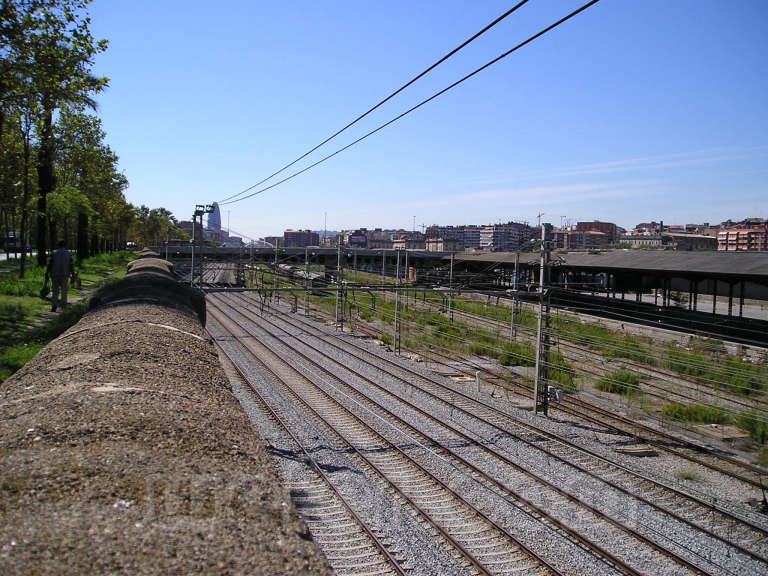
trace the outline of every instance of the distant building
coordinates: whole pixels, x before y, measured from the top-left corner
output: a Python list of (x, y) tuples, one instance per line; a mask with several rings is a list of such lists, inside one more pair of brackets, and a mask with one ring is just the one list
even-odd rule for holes
[(491, 251), (516, 251), (533, 236), (534, 229), (524, 223), (508, 222), (510, 223), (486, 226), (479, 230), (480, 249)]
[(662, 238), (661, 234), (632, 234), (621, 237), (620, 242), (630, 244), (630, 247), (634, 249), (647, 248), (662, 248)]
[(319, 233), (309, 230), (293, 230), (289, 229), (284, 231), (283, 238), (283, 246), (288, 247), (295, 247), (318, 246), (320, 241)]
[(436, 238), (427, 238), (425, 242), (425, 247), (427, 252), (454, 252), (458, 251), (460, 245), (458, 241), (454, 239)]
[(623, 243), (628, 243), (632, 249), (651, 248), (682, 251), (703, 250), (715, 250), (717, 247), (717, 241), (715, 237), (700, 234), (682, 233), (672, 233), (666, 232), (662, 234), (646, 235), (626, 235), (621, 237), (620, 241)]
[(396, 239), (392, 242), (392, 248), (396, 250), (425, 250), (425, 238), (417, 238), (403, 237)]
[[(191, 236), (193, 235), (193, 221), (179, 221), (179, 227), (182, 231)], [(197, 241), (203, 236), (203, 230), (199, 222), (196, 221), (194, 224), (194, 236)]]
[(585, 250), (594, 249), (614, 244), (613, 235), (616, 229), (610, 234), (601, 231), (593, 230), (562, 229), (554, 231), (554, 246), (559, 249), (574, 250)]
[(264, 242), (272, 246), (282, 247), (284, 241), (283, 237), (279, 236), (268, 236), (263, 238)]
[(720, 251), (754, 251), (763, 252), (768, 251), (768, 225), (763, 224), (763, 227), (734, 227), (719, 231), (717, 239), (717, 249)]
[(590, 222), (577, 222), (575, 229), (576, 232), (601, 232), (606, 236), (608, 240), (607, 244), (617, 243), (619, 237), (617, 224), (607, 222), (603, 222), (595, 220)]
[(715, 237), (699, 234), (685, 233), (666, 233), (662, 234), (663, 246), (679, 251), (706, 250), (717, 250), (717, 240)]
[(207, 214), (207, 221), (206, 229), (211, 230), (222, 230), (221, 221), (221, 216), (220, 209), (218, 203), (214, 202), (212, 206), (213, 211)]

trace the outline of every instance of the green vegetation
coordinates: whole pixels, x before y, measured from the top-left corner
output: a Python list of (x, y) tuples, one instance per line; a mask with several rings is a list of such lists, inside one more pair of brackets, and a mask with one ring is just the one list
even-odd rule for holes
[(675, 477), (681, 480), (693, 481), (697, 481), (699, 478), (695, 471), (687, 470), (676, 473)]
[(640, 377), (636, 374), (626, 369), (626, 366), (621, 366), (619, 369), (603, 377), (597, 381), (595, 385), (597, 389), (602, 391), (624, 395), (628, 397), (636, 396), (640, 394)]
[(681, 374), (705, 380), (726, 389), (744, 396), (750, 396), (762, 390), (768, 382), (768, 368), (744, 362), (736, 358), (729, 357), (716, 362), (702, 354), (681, 350), (671, 346), (667, 353), (670, 368)]
[(716, 407), (698, 404), (688, 405), (677, 403), (672, 403), (665, 406), (662, 412), (664, 417), (682, 422), (691, 423), (718, 424), (727, 424), (730, 420), (729, 416), (722, 410)]
[(43, 347), (42, 344), (25, 344), (17, 346), (11, 347), (4, 350), (0, 353), (0, 382), (5, 380), (16, 371), (23, 366), (36, 355), (39, 350)]
[(740, 415), (736, 420), (736, 426), (750, 434), (750, 438), (759, 445), (765, 445), (768, 441), (768, 422), (764, 419), (753, 413), (745, 413)]
[[(49, 321), (39, 326), (32, 326), (41, 313), (49, 309), (50, 302), (39, 297), (39, 288), (43, 281), (44, 268), (34, 267), (27, 270), (24, 278), (20, 278), (17, 270), (4, 271), (0, 285), (0, 381), (3, 381), (26, 363), (48, 342), (76, 323), (85, 312), (85, 304), (81, 301), (68, 306)], [(134, 256), (127, 252), (104, 254), (85, 260), (79, 268), (79, 272), (84, 288), (96, 288), (106, 282), (122, 277), (125, 273), (126, 265)], [(71, 287), (68, 295), (75, 296), (76, 290)], [(34, 296), (28, 295), (34, 286)]]

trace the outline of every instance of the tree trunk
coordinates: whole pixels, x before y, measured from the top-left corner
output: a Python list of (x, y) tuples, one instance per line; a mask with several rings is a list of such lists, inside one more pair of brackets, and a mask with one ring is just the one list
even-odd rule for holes
[[(40, 266), (45, 266), (47, 249), (46, 232), (49, 228), (49, 221), (46, 214), (47, 202), (47, 195), (55, 190), (53, 118), (53, 108), (47, 108), (43, 115), (43, 128), (40, 141), (40, 150), (37, 169), (38, 177), (38, 209), (37, 222), (38, 226), (37, 233), (37, 261)], [(55, 242), (55, 223), (50, 221), (51, 244)]]
[(88, 216), (86, 212), (82, 211), (78, 213), (77, 242), (77, 254), (78, 262), (81, 263), (85, 259), (89, 257), (88, 230)]

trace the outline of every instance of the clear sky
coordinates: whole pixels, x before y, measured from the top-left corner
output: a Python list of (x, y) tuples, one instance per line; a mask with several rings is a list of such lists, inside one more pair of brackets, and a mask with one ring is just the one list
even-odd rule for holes
[[(323, 229), (325, 212), (328, 229), (361, 227), (410, 228), (415, 225), (535, 221), (538, 213), (557, 226), (566, 219), (612, 221), (627, 228), (651, 219), (680, 224), (768, 215), (768, 3), (764, 0), (602, 0), (597, 5), (376, 135), (288, 183), (241, 202), (222, 206), (222, 224), (251, 237), (281, 234), (285, 228)], [(513, 1), (389, 0), (264, 2), (243, 0), (95, 0), (90, 9), (95, 37), (110, 39), (109, 51), (97, 58), (95, 72), (110, 77), (110, 87), (97, 97), (105, 130), (131, 186), (125, 194), (129, 202), (170, 209), (179, 219), (189, 219), (195, 204), (216, 202), (249, 187), (314, 146), (511, 7)], [(570, 0), (533, 0), (415, 85), (312, 156), (313, 161), (351, 141), (500, 54), (584, 3)]]

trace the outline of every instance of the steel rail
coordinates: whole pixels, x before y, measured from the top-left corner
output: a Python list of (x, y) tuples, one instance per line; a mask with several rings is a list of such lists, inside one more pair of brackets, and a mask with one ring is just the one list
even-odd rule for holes
[[(534, 510), (535, 514), (524, 511), (539, 521), (552, 523), (555, 528), (588, 552), (595, 555), (602, 561), (628, 574), (643, 574), (609, 551), (567, 526), (523, 496), (477, 467), (445, 445), (429, 437), (379, 403), (340, 378), (297, 349), (291, 347), (293, 353), (311, 363), (328, 376), (350, 389), (403, 426), (412, 430), (414, 434), (422, 437), (459, 462), (473, 474), (480, 476), (512, 498), (523, 502), (525, 506)], [(543, 478), (517, 464), (505, 456), (489, 448), (477, 439), (466, 434), (378, 384), (356, 370), (352, 370), (333, 358), (302, 341), (308, 347), (312, 348), (322, 356), (339, 366), (351, 372), (364, 381), (394, 398), (427, 419), (447, 429), (451, 433), (468, 442), (546, 488), (550, 489), (621, 531), (642, 542), (673, 561), (698, 573), (707, 574), (704, 570), (654, 541), (632, 529)], [(262, 327), (268, 335), (276, 339), (280, 338)], [(459, 407), (460, 411), (470, 414)], [(269, 320), (261, 319), (272, 324)]]
[[(487, 447), (478, 440), (467, 435), (444, 422), (438, 420), (410, 402), (378, 384), (356, 370), (352, 372), (372, 386), (393, 397), (418, 413), (444, 427), (463, 439), (478, 445), (481, 449), (545, 486), (556, 491), (564, 497), (586, 508), (592, 513), (647, 544), (662, 553), (679, 562), (676, 558), (680, 558), (683, 562), (687, 561), (653, 541), (629, 528), (597, 509), (583, 502), (578, 498), (561, 489), (547, 480), (521, 467), (503, 455)], [(709, 536), (761, 562), (767, 559), (720, 536), (704, 527), (698, 525), (670, 510), (660, 507), (646, 498), (637, 495), (613, 482), (600, 477), (595, 473), (540, 446), (517, 435), (511, 435), (517, 439), (536, 450), (542, 451), (549, 456), (566, 465), (570, 466), (600, 482), (607, 484), (618, 491), (647, 505), (662, 513), (667, 515), (697, 531), (703, 532)], [(401, 420), (403, 425), (413, 428), (390, 411), (349, 384), (345, 382), (300, 351), (294, 349), (291, 351), (316, 366), (330, 377), (351, 388), (382, 410), (395, 419)], [(457, 408), (467, 415), (493, 428), (501, 433), (508, 434), (508, 431), (454, 404), (447, 403), (445, 399), (423, 389), (418, 389), (436, 401), (448, 404), (453, 408)], [(343, 369), (351, 370), (342, 363), (321, 351), (316, 347), (302, 339), (298, 341)], [(466, 462), (463, 458), (448, 448), (440, 446), (444, 450), (481, 475), (486, 475), (483, 471)], [(402, 382), (413, 385), (412, 381), (405, 381), (397, 375), (376, 365), (376, 369), (385, 373)], [(523, 497), (516, 494), (509, 488), (499, 484), (495, 479), (487, 478), (493, 483), (499, 486), (504, 490), (525, 501)], [(268, 323), (278, 329), (287, 333), (284, 328), (278, 326), (266, 318), (259, 319)], [(348, 352), (324, 339), (324, 342), (346, 354)], [(281, 320), (295, 328), (304, 328), (286, 319)], [(277, 335), (261, 327), (267, 334), (276, 339), (282, 341)], [(583, 542), (590, 546), (601, 548), (585, 538)], [(688, 564), (688, 568), (699, 569), (694, 565)], [(360, 361), (367, 362), (358, 356), (352, 355)], [(545, 511), (537, 510), (545, 516), (549, 516)], [(414, 429), (420, 436), (425, 434)], [(683, 497), (677, 493), (673, 492), (674, 496)], [(526, 503), (536, 508), (531, 502)], [(241, 311), (237, 312), (247, 318)], [(579, 534), (576, 538), (582, 538)], [(297, 335), (292, 337), (298, 339)], [(377, 356), (378, 361), (382, 359)]]
[[(387, 562), (391, 565), (395, 572), (401, 576), (405, 576), (406, 572), (378, 538), (355, 511), (350, 504), (301, 442), (263, 396), (257, 389), (229, 352), (217, 343), (217, 347), (221, 350), (243, 381), (247, 383), (262, 405), (267, 410), (269, 414), (291, 438), (301, 451), (307, 461), (328, 487), (335, 496), (339, 499), (355, 521), (362, 529), (364, 533), (368, 536)], [(211, 334), (215, 341), (215, 335)]]
[[(694, 380), (650, 366), (642, 365), (620, 355), (621, 363), (634, 368), (639, 372), (666, 382), (671, 378), (683, 383), (687, 392), (697, 392), (703, 387), (705, 392), (715, 398), (736, 406), (754, 409), (755, 407), (737, 398), (721, 397), (717, 395), (718, 390), (712, 383)], [(602, 359), (599, 353), (588, 349), (550, 329), (550, 335), (558, 339), (557, 343), (552, 342), (551, 347), (557, 346), (575, 349), (583, 354), (590, 355), (598, 359)], [(492, 328), (508, 330), (509, 325), (486, 317), (454, 309), (454, 314), (468, 318), (475, 321), (483, 322)], [(682, 392), (671, 390), (650, 382), (645, 382), (646, 386), (661, 391), (650, 395), (663, 399), (667, 399), (666, 394), (671, 394), (695, 403), (697, 399)], [(596, 377), (610, 373), (609, 370), (597, 367), (597, 373), (583, 368), (586, 373)], [(768, 407), (757, 407), (758, 411), (768, 414)], [(590, 343), (582, 343), (588, 347)]]
[[(486, 409), (499, 414), (516, 425), (545, 436), (554, 441), (591, 457), (595, 458), (612, 467), (617, 468), (632, 476), (651, 483), (659, 489), (667, 490), (677, 497), (687, 499), (740, 523), (753, 530), (760, 532), (764, 536), (768, 535), (768, 531), (750, 520), (725, 509), (694, 495), (683, 492), (675, 488), (627, 467), (551, 433), (540, 430), (518, 420), (512, 415), (446, 386), (417, 372), (411, 370), (401, 365), (375, 355), (366, 349), (345, 341), (346, 345), (358, 349), (367, 354), (375, 356), (379, 360), (394, 366), (399, 369), (460, 396)], [(740, 546), (722, 538), (705, 527), (693, 524), (698, 529), (732, 546)], [(745, 548), (743, 553), (754, 556), (755, 555)], [(666, 513), (673, 515), (676, 513), (665, 509), (661, 509)], [(510, 432), (505, 429), (499, 429), (506, 433)], [(473, 413), (473, 417), (483, 419)], [(759, 557), (755, 559), (766, 560)], [(334, 345), (326, 340), (329, 345)], [(323, 333), (327, 338), (328, 334)]]
[[(494, 530), (510, 541), (510, 545), (516, 546), (546, 569), (559, 576), (564, 576), (562, 572), (556, 568), (521, 541), (483, 513), (441, 481), (435, 477), (401, 450), (336, 401), (299, 371), (294, 368), (277, 354), (265, 347), (265, 348), (276, 360), (295, 372), (296, 376), (324, 395), (327, 399), (345, 413), (367, 433), (399, 455), (431, 483), (438, 486)], [(343, 442), (348, 445), (353, 452), (395, 490), (399, 496), (411, 506), (474, 566), (480, 572), (487, 575), (491, 574), (478, 558), (454, 538), (444, 528), (387, 476), (381, 468), (367, 457), (332, 424), (294, 390), (292, 386), (251, 349), (251, 345), (241, 342), (244, 346), (265, 369), (282, 383), (300, 403), (330, 430)], [(219, 312), (212, 312), (213, 317), (227, 314), (214, 304), (213, 306)], [(231, 320), (247, 331), (237, 320)]]
[[(754, 465), (721, 453), (714, 452), (684, 439), (646, 425), (616, 416), (611, 414), (612, 419), (621, 421), (634, 430), (630, 432), (625, 428), (610, 424), (581, 412), (567, 410), (563, 406), (570, 403), (577, 404), (585, 410), (600, 413), (602, 409), (591, 403), (570, 397), (566, 397), (557, 408), (564, 412), (575, 415), (597, 424), (605, 425), (614, 430), (639, 438), (643, 441), (660, 449), (751, 485), (765, 491), (765, 485), (760, 478), (766, 475), (766, 471)], [(638, 436), (636, 429), (643, 429), (646, 434), (662, 438), (680, 445), (684, 448), (727, 463), (742, 470), (757, 476), (757, 478), (746, 476), (734, 470), (729, 470), (715, 463), (707, 462), (695, 456), (678, 451), (661, 441), (656, 441), (648, 436)], [(446, 359), (454, 360), (458, 358), (478, 371), (482, 372), (503, 383), (501, 387), (508, 388), (509, 384), (525, 392), (524, 396), (528, 397), (532, 393), (530, 389), (523, 385), (514, 381), (509, 382), (502, 376), (485, 366), (477, 365), (453, 352), (453, 357), (442, 355)]]

